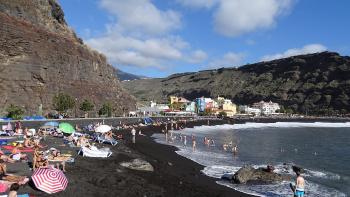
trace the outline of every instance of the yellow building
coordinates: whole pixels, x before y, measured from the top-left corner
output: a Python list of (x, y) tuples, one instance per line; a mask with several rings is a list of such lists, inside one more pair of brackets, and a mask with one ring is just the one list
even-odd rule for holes
[(227, 99), (226, 99), (223, 97), (218, 97), (217, 99), (220, 104), (220, 108), (221, 110), (219, 111), (225, 112), (230, 118), (230, 116), (234, 116), (237, 112), (237, 107), (234, 103), (233, 104), (231, 100)]
[(171, 96), (169, 97), (170, 99), (170, 105), (175, 104), (173, 103), (178, 103), (179, 98), (175, 96)]

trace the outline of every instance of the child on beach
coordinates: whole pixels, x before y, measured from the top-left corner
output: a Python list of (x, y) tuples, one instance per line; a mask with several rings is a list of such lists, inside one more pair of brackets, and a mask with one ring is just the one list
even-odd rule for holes
[(17, 197), (17, 192), (19, 188), (19, 184), (17, 183), (13, 183), (10, 188), (10, 190), (8, 196), (9, 197)]

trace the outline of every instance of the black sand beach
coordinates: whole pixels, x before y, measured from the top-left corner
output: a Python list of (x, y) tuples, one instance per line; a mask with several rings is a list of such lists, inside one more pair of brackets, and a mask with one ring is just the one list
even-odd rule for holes
[[(67, 171), (66, 175), (69, 181), (66, 191), (51, 195), (35, 190), (28, 185), (21, 188), (18, 194), (27, 193), (37, 196), (219, 196), (250, 196), (216, 184), (214, 179), (201, 174), (202, 166), (180, 156), (175, 153), (176, 148), (156, 143), (150, 136), (156, 132), (161, 132), (162, 127), (148, 126), (136, 130), (141, 130), (146, 136), (136, 136), (136, 145), (131, 142), (131, 135), (129, 130), (117, 131), (123, 134), (124, 139), (119, 142), (117, 146), (103, 145), (105, 147), (110, 147), (113, 152), (112, 156), (106, 159), (81, 157), (81, 155), (75, 157), (75, 163), (67, 165)], [(131, 170), (120, 166), (119, 162), (128, 161), (136, 158), (141, 158), (151, 163), (154, 168), (154, 172), (147, 172)], [(50, 138), (45, 142), (51, 147), (55, 147), (62, 150), (63, 154), (70, 151), (75, 156), (77, 149), (62, 146), (62, 139)], [(9, 165), (9, 172), (21, 175), (31, 175), (28, 165), (24, 163), (23, 164)], [(194, 122), (187, 122), (186, 127), (207, 124), (206, 120), (199, 120)], [(227, 123), (227, 121), (218, 120), (211, 121), (211, 125)]]

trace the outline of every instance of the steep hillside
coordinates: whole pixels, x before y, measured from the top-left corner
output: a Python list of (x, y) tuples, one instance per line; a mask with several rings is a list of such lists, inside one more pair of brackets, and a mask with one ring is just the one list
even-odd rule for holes
[(108, 64), (104, 55), (88, 48), (82, 42), (67, 25), (64, 18), (64, 14), (61, 8), (55, 0), (32, 0), (28, 1), (20, 0), (1, 0), (0, 5), (0, 97), (0, 115), (5, 113), (6, 107), (11, 104), (19, 105), (25, 108), (28, 114), (32, 114), (37, 112), (39, 105), (43, 105), (44, 112), (52, 111), (52, 99), (54, 95), (60, 92), (68, 93), (77, 99), (78, 103), (87, 98), (93, 101), (97, 109), (105, 102), (109, 102), (113, 104), (117, 113), (121, 114), (123, 110), (135, 107), (135, 101), (121, 86), (114, 74), (115, 70), (112, 66)]
[(350, 113), (350, 58), (342, 56), (336, 53), (326, 52), (314, 54), (297, 56), (273, 61), (247, 65), (237, 68), (223, 68), (215, 70), (210, 70), (193, 73), (176, 74), (163, 79), (152, 79), (138, 80), (122, 83), (124, 87), (140, 100), (154, 100), (162, 102), (166, 101), (169, 95), (177, 95), (186, 97), (192, 99), (202, 96), (207, 96), (216, 97), (220, 95), (230, 98), (238, 104), (250, 104), (257, 101), (264, 100), (271, 100), (283, 104), (286, 108), (290, 108), (299, 113), (317, 114)]

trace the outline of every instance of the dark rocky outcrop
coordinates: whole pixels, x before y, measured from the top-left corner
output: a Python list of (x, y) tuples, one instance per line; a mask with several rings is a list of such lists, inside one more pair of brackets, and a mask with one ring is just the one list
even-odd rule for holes
[(93, 100), (97, 110), (105, 102), (109, 102), (113, 104), (116, 114), (121, 114), (128, 109), (133, 109), (135, 106), (135, 99), (124, 90), (115, 76), (115, 69), (107, 63), (106, 57), (84, 45), (71, 29), (67, 26), (62, 9), (55, 0), (1, 0), (0, 5), (0, 108), (0, 115), (3, 115), (5, 110), (8, 105), (13, 104), (21, 106), (25, 108), (27, 114), (33, 114), (37, 112), (39, 105), (43, 105), (44, 112), (52, 111), (52, 99), (54, 95), (60, 92), (68, 93), (77, 99), (78, 103), (85, 99)]
[(237, 184), (252, 183), (256, 182), (260, 184), (261, 183), (270, 183), (275, 182), (290, 181), (291, 177), (290, 176), (278, 174), (271, 171), (267, 168), (260, 168), (256, 169), (251, 166), (245, 166), (238, 170), (232, 177), (232, 182)]
[(272, 61), (246, 65), (238, 68), (222, 68), (214, 70), (209, 70), (192, 73), (186, 73), (173, 75), (162, 79), (154, 79), (136, 80), (122, 83), (124, 87), (128, 90), (141, 101), (146, 100), (155, 100), (159, 102), (166, 102), (168, 96), (173, 95), (183, 96), (192, 99), (203, 96), (217, 97), (219, 95), (232, 99), (236, 104), (250, 104), (261, 100), (278, 102), (288, 109), (302, 114), (329, 115), (339, 113), (343, 114), (350, 113), (350, 58), (331, 52), (324, 52), (320, 53), (303, 55)]

